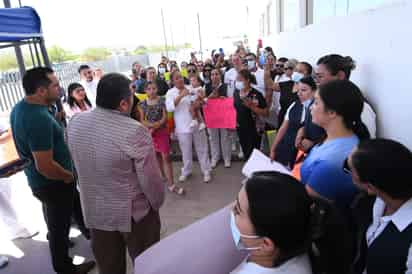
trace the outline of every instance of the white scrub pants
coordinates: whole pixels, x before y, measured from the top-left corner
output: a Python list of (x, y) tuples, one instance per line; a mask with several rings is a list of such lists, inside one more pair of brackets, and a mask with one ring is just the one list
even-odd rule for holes
[(198, 160), (203, 174), (205, 175), (210, 173), (211, 169), (208, 146), (208, 142), (205, 130), (198, 131), (196, 128), (193, 133), (175, 133), (178, 139), (183, 161), (182, 175), (186, 176), (190, 175), (192, 171), (193, 161), (193, 157), (192, 148), (193, 144), (194, 144), (197, 155)]
[(211, 128), (209, 129), (208, 130), (210, 139), (211, 151), (211, 156), (212, 162), (213, 162), (217, 163), (220, 159), (222, 154), (224, 162), (230, 162), (231, 160), (231, 150), (232, 140), (229, 131), (226, 129), (221, 129)]
[(5, 236), (11, 240), (17, 238), (21, 236), (27, 236), (29, 233), (25, 227), (18, 221), (17, 213), (11, 203), (11, 188), (10, 184), (13, 182), (8, 178), (2, 178), (0, 181), (0, 230), (7, 235)]

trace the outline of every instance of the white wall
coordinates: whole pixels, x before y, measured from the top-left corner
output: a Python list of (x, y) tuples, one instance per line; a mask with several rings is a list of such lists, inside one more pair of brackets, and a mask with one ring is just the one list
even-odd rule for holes
[(378, 136), (398, 140), (412, 149), (412, 5), (412, 1), (399, 1), (401, 2), (345, 17), (337, 17), (323, 23), (307, 26), (295, 32), (281, 34), (265, 38), (265, 45), (269, 44), (273, 46), (278, 57), (283, 56), (308, 61), (314, 65), (318, 58), (326, 54), (333, 53), (352, 56), (357, 63), (357, 67), (350, 78), (362, 89), (378, 114)]

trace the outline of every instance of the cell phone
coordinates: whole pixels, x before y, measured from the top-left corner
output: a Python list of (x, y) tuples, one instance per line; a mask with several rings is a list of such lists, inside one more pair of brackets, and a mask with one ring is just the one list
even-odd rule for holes
[(13, 161), (12, 161), (5, 164), (0, 167), (0, 178), (8, 177), (7, 176), (8, 173), (12, 172), (14, 173), (22, 170), (29, 166), (31, 164), (31, 160), (29, 159), (18, 159)]

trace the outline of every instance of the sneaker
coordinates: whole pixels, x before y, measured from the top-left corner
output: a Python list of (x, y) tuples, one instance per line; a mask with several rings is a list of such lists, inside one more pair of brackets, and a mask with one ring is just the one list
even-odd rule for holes
[(242, 150), (240, 150), (238, 154), (238, 158), (241, 159), (245, 158), (244, 157), (244, 154)]
[(191, 174), (187, 175), (183, 175), (183, 174), (179, 177), (178, 181), (179, 179), (179, 182), (185, 182), (190, 175)]
[(226, 168), (230, 168), (231, 166), (231, 161), (230, 160), (228, 161), (224, 161), (224, 167)]
[(210, 173), (206, 173), (204, 176), (203, 182), (205, 183), (209, 183), (211, 181), (211, 177)]
[(199, 124), (199, 126), (198, 130), (200, 131), (206, 129), (206, 127), (205, 122), (204, 124), (203, 122)]
[(89, 273), (95, 266), (97, 264), (93, 261), (88, 261), (90, 262), (86, 262), (79, 265), (75, 265), (75, 270), (73, 274), (85, 274)]
[(192, 120), (190, 124), (190, 128), (192, 129), (196, 128), (199, 124), (197, 120)]
[(234, 143), (232, 143), (232, 152), (235, 152), (236, 150), (236, 144)]
[(5, 267), (7, 266), (9, 261), (7, 257), (5, 256), (0, 255), (0, 269)]
[(216, 168), (218, 161), (212, 160), (211, 163), (211, 167), (212, 169)]

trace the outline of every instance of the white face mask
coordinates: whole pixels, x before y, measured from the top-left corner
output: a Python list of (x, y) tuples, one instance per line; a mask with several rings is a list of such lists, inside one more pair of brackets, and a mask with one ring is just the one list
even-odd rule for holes
[(248, 70), (254, 70), (256, 67), (256, 62), (252, 60), (248, 60), (250, 61), (247, 61)]
[(235, 84), (235, 88), (239, 90), (243, 90), (244, 88), (244, 83), (241, 81), (236, 81)]
[(258, 250), (261, 248), (259, 247), (245, 247), (241, 241), (241, 238), (254, 239), (258, 239), (262, 237), (255, 235), (245, 235), (241, 234), (237, 226), (235, 221), (235, 217), (233, 212), (231, 212), (230, 218), (231, 218), (230, 222), (232, 235), (233, 239), (238, 250), (246, 250), (250, 251), (254, 250)]
[(292, 81), (297, 82), (298, 82), (305, 76), (301, 73), (297, 72), (293, 72), (292, 76), (291, 77)]
[(160, 74), (164, 74), (166, 71), (166, 69), (162, 67), (161, 67), (158, 69), (159, 73)]

